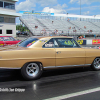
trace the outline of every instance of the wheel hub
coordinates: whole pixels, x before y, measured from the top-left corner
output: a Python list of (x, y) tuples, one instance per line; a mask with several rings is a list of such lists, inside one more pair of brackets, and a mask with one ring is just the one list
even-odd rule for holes
[(35, 63), (31, 63), (27, 65), (26, 70), (27, 74), (30, 76), (36, 76), (39, 71), (39, 68), (37, 64)]
[(100, 69), (100, 58), (96, 58), (94, 61), (94, 64), (95, 68)]

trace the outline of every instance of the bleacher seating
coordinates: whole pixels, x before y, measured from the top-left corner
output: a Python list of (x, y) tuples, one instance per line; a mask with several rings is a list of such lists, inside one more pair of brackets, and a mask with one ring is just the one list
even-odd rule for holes
[[(75, 20), (77, 21), (58, 20), (46, 19), (31, 18), (27, 19), (29, 18), (25, 19), (27, 18), (23, 19), (25, 18), (20, 18), (20, 19), (25, 26), (27, 26), (29, 30), (34, 34), (32, 35), (41, 35), (41, 33), (45, 31), (46, 33), (47, 31), (48, 35), (56, 33), (55, 32), (56, 29), (58, 31), (57, 35), (61, 34), (63, 30), (64, 35), (80, 35), (95, 34), (99, 34), (100, 30), (100, 23), (98, 22), (81, 21)], [(36, 26), (38, 27), (35, 27)]]

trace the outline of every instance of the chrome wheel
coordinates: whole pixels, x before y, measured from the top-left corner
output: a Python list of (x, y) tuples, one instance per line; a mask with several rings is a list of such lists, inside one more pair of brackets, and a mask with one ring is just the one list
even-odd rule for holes
[(94, 70), (100, 70), (100, 58), (96, 58), (93, 63), (93, 66)]
[(29, 76), (36, 76), (38, 74), (39, 70), (39, 66), (35, 63), (29, 63), (26, 67), (26, 71)]
[(21, 73), (24, 79), (29, 80), (31, 80), (38, 79), (41, 75), (43, 71), (43, 67), (41, 63), (37, 62), (31, 62), (24, 64), (22, 68), (21, 69)]

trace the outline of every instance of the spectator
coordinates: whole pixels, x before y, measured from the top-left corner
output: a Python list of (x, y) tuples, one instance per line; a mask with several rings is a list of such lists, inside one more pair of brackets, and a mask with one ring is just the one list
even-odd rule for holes
[(35, 26), (35, 28), (38, 28), (38, 26)]
[(70, 21), (69, 17), (67, 21)]
[(61, 37), (63, 34), (63, 30), (60, 34)]
[(55, 29), (54, 33), (55, 31), (55, 34), (57, 34), (57, 30)]
[(50, 36), (49, 32), (47, 32), (47, 36)]
[(77, 32), (77, 30), (73, 30), (73, 32)]
[(45, 29), (41, 30), (43, 31), (43, 36), (46, 36), (46, 30)]
[(72, 29), (75, 29), (75, 27), (72, 27)]
[(96, 38), (96, 35), (94, 35), (94, 38)]
[(79, 30), (81, 29), (80, 27)]
[(68, 37), (69, 35), (69, 29), (68, 31)]
[(79, 37), (77, 35), (77, 41)]
[(84, 26), (84, 29), (86, 29), (86, 26)]
[(64, 35), (63, 30), (61, 34), (63, 35), (63, 33)]
[(68, 28), (71, 29), (71, 27)]
[(58, 34), (58, 30), (56, 30), (57, 36)]

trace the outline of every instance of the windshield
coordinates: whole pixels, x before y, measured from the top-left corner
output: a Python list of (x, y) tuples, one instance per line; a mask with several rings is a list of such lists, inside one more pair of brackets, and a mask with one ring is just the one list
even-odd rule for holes
[(14, 41), (16, 40), (12, 37), (0, 37), (0, 41)]
[(35, 43), (38, 39), (36, 38), (27, 38), (29, 39), (25, 39), (25, 40), (20, 42), (19, 45), (19, 46), (24, 47), (28, 47)]

